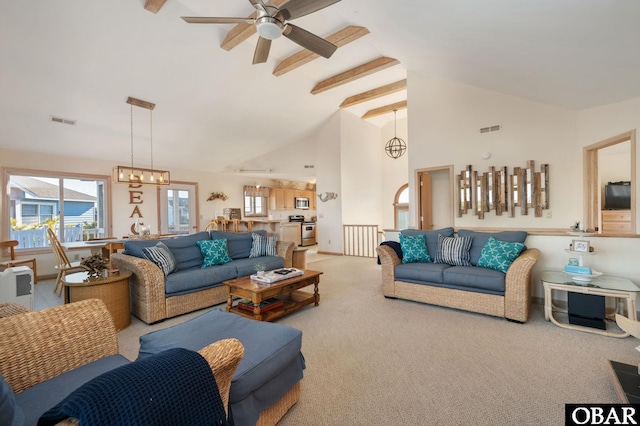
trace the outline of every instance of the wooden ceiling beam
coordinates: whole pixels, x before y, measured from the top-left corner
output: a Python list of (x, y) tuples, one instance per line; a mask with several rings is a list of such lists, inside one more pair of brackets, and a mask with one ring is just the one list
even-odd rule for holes
[(388, 105), (374, 109), (370, 110), (361, 117), (362, 119), (366, 119), (386, 114), (395, 111), (393, 110), (407, 109), (407, 101), (405, 100), (399, 102)]
[(311, 94), (317, 94), (356, 80), (398, 64), (401, 62), (397, 59), (386, 57), (381, 57), (334, 76), (320, 82), (311, 90)]
[[(222, 48), (229, 51), (256, 33), (256, 26), (252, 23), (241, 23), (232, 28), (225, 37), (221, 45)], [(272, 4), (277, 7), (281, 7), (288, 0), (272, 0)], [(254, 19), (258, 14), (255, 12), (249, 16)]]
[(145, 0), (145, 2), (144, 9), (151, 12), (155, 14), (163, 7), (167, 0)]
[(339, 108), (346, 108), (384, 96), (404, 90), (407, 86), (407, 78), (384, 86), (382, 86), (371, 90), (349, 97), (342, 102)]
[[(277, 66), (273, 73), (276, 76), (280, 76), (320, 57), (319, 55), (308, 50), (305, 49), (281, 61)], [(369, 34), (369, 30), (367, 28), (359, 26), (348, 26), (327, 37), (326, 40), (338, 47), (341, 47), (365, 35)]]

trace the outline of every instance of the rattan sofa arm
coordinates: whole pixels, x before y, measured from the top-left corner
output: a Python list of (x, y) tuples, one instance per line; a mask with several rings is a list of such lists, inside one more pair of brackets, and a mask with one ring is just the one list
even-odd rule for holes
[(377, 246), (377, 252), (380, 259), (382, 270), (382, 287), (383, 295), (387, 297), (395, 297), (395, 267), (402, 262), (396, 253), (391, 247), (384, 245)]
[(526, 322), (528, 318), (531, 295), (531, 271), (538, 259), (540, 254), (539, 250), (534, 248), (529, 248), (520, 254), (507, 271), (505, 279), (505, 317), (512, 320), (520, 322)]
[(20, 392), (42, 382), (106, 356), (118, 354), (118, 340), (113, 320), (103, 301), (95, 298), (42, 310), (0, 318), (0, 371), (5, 379), (16, 393)]
[(286, 241), (276, 241), (276, 246), (277, 256), (284, 258), (284, 268), (291, 268), (293, 264), (293, 252), (296, 246), (294, 242)]
[(130, 279), (130, 291), (132, 312), (139, 318), (148, 324), (160, 321), (166, 318), (165, 283), (165, 277), (160, 268), (152, 262), (148, 260), (120, 253), (116, 253), (110, 256), (114, 264), (120, 270), (130, 271), (133, 275)]
[(198, 351), (208, 362), (214, 374), (225, 409), (228, 413), (229, 392), (233, 375), (243, 356), (244, 352), (244, 348), (240, 341), (234, 338), (230, 338), (215, 342)]

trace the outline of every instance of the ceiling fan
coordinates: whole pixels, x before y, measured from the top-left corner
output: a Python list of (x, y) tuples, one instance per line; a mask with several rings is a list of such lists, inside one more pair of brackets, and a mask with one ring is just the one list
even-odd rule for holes
[(253, 18), (207, 17), (182, 17), (183, 20), (189, 23), (210, 24), (226, 24), (251, 23), (255, 24), (259, 39), (254, 53), (253, 64), (266, 62), (270, 51), (271, 41), (283, 35), (303, 47), (328, 59), (338, 47), (324, 39), (288, 22), (289, 21), (312, 13), (320, 10), (340, 1), (341, 0), (289, 0), (281, 7), (274, 6), (269, 0), (248, 0), (257, 11), (257, 16)]

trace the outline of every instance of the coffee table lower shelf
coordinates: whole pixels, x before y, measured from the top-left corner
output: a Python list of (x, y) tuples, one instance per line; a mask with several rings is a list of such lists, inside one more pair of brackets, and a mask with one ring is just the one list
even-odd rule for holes
[(258, 314), (239, 308), (235, 304), (229, 311), (249, 318), (256, 319), (256, 315), (261, 316), (261, 321), (271, 321), (290, 313), (298, 310), (308, 305), (315, 303), (316, 307), (319, 304), (316, 301), (313, 293), (302, 291), (295, 291), (287, 296), (281, 296), (277, 298), (283, 301), (283, 303), (281, 307), (266, 311), (262, 311)]
[[(261, 321), (271, 321), (300, 309), (310, 304), (319, 305), (320, 298), (318, 290), (319, 277), (323, 272), (308, 270), (304, 270), (304, 274), (269, 284), (261, 283), (251, 280), (249, 276), (223, 282), (228, 290), (227, 312), (232, 312), (243, 316)], [(283, 302), (281, 306), (263, 311), (259, 307), (261, 303), (271, 298), (277, 298)], [(250, 300), (256, 307), (251, 311), (240, 308), (233, 301), (238, 298)], [(313, 291), (300, 291), (305, 287), (311, 287)]]

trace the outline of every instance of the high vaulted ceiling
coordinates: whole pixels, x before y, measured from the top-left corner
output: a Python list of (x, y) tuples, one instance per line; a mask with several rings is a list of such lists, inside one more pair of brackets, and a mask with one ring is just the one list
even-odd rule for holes
[[(364, 26), (370, 33), (340, 47), (330, 59), (319, 58), (279, 76), (272, 75), (279, 63), (302, 49), (284, 37), (273, 41), (268, 62), (252, 66), (256, 34), (229, 51), (219, 47), (233, 25), (197, 25), (184, 23), (180, 16), (249, 16), (254, 10), (248, 0), (167, 0), (156, 15), (144, 9), (144, 0), (50, 0), (20, 1), (0, 0), (0, 146), (109, 160), (124, 164), (130, 157), (130, 111), (125, 99), (130, 96), (157, 104), (153, 113), (153, 151), (155, 166), (213, 171), (230, 171), (250, 159), (304, 139), (325, 122), (350, 97), (405, 79), (409, 70), (427, 76), (451, 80), (571, 109), (584, 109), (640, 96), (640, 2), (633, 0), (344, 0), (316, 13), (295, 20), (294, 24), (325, 38), (349, 26)], [(398, 64), (314, 95), (310, 92), (320, 82), (383, 57), (398, 59)], [(142, 166), (148, 164), (149, 111), (134, 110), (135, 159)], [(404, 89), (370, 100), (346, 108), (357, 115), (408, 99)], [(379, 127), (393, 119), (393, 112), (366, 119)], [(50, 122), (50, 115), (78, 121), (74, 126)], [(314, 164), (312, 152), (304, 164)], [(398, 118), (406, 117), (406, 110), (399, 110)]]

